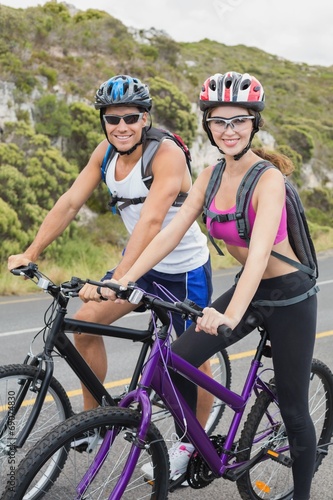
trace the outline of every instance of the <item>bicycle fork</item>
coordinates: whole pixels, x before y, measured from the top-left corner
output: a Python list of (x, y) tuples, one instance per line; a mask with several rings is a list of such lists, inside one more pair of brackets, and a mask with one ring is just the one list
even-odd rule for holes
[[(56, 336), (56, 332), (60, 329), (63, 322), (63, 318), (67, 311), (64, 307), (60, 307), (58, 315), (46, 340), (43, 353), (36, 357), (31, 364), (41, 370), (42, 368), (42, 364), (45, 363), (45, 376), (41, 379), (41, 383), (39, 387), (36, 386), (39, 373), (38, 371), (34, 383), (37, 394), (35, 402), (24, 427), (19, 433), (15, 443), (16, 448), (21, 448), (24, 444), (35, 424), (41, 411), (53, 374), (54, 367), (53, 360), (51, 355)], [(28, 380), (27, 382), (20, 392), (20, 397), (16, 408), (19, 409), (31, 383)]]
[[(20, 432), (16, 440), (15, 447), (20, 449), (24, 444), (26, 440), (34, 426), (37, 420), (44, 402), (53, 374), (53, 361), (50, 356), (48, 359), (44, 357), (44, 359), (39, 359), (39, 362), (44, 360), (45, 364), (45, 375), (41, 384), (36, 391), (37, 393), (36, 400), (34, 404), (31, 412), (24, 427)], [(31, 383), (30, 381), (27, 381), (22, 388), (17, 403), (17, 408), (19, 409)], [(38, 374), (34, 383), (36, 388)]]

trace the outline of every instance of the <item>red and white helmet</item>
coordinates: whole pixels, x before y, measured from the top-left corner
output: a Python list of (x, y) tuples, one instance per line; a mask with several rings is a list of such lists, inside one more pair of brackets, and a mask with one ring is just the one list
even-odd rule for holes
[(222, 105), (237, 105), (254, 110), (259, 112), (263, 110), (265, 105), (265, 97), (264, 90), (260, 82), (254, 77), (246, 73), (242, 74), (235, 72), (228, 72), (224, 74), (218, 73), (210, 77), (204, 82), (200, 95), (200, 109), (203, 111)]

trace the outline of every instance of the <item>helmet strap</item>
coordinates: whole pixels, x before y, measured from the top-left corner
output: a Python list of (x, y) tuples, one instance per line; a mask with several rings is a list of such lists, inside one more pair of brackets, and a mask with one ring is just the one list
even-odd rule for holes
[(120, 151), (113, 145), (114, 148), (117, 153), (121, 156), (125, 155), (129, 155), (134, 152), (137, 148), (138, 146), (142, 144), (142, 140), (141, 140), (131, 148), (129, 150), (125, 151)]

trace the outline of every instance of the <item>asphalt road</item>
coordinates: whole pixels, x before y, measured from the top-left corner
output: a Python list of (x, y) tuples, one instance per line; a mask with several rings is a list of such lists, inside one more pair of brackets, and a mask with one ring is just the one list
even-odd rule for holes
[[(0, 297), (0, 337), (1, 341), (0, 358), (0, 365), (22, 362), (28, 350), (39, 353), (42, 343), (39, 338), (31, 345), (32, 339), (43, 325), (43, 316), (46, 309), (51, 302), (49, 296), (41, 292), (27, 296), (11, 297)], [(333, 329), (333, 311), (332, 307), (333, 285), (333, 250), (319, 256), (319, 265), (320, 273), (319, 284), (321, 291), (318, 295), (319, 309), (317, 331), (317, 338), (314, 356), (326, 363), (333, 371), (333, 349), (332, 345)], [(105, 339), (109, 362), (107, 381), (111, 382), (115, 392), (120, 392), (132, 372), (136, 358), (138, 354), (139, 346), (120, 339)], [(208, 487), (201, 490), (193, 490), (189, 488), (183, 488), (171, 494), (170, 498), (175, 500), (195, 498), (202, 500), (209, 499), (237, 500), (240, 498), (235, 484), (219, 478)], [(249, 357), (257, 342), (257, 337), (254, 333), (228, 349), (233, 373), (232, 387), (235, 391), (242, 384), (245, 371), (248, 367)], [(333, 452), (332, 448), (315, 476), (312, 489), (311, 500), (333, 500), (333, 482), (331, 473), (333, 466)], [(64, 386), (71, 396), (73, 407), (79, 411), (81, 404), (80, 385), (63, 360), (56, 361), (55, 375)], [(214, 296), (218, 295), (232, 283), (235, 269), (216, 272), (214, 276)], [(144, 328), (148, 318), (147, 314), (132, 313), (118, 323), (135, 328)], [(227, 431), (228, 416), (226, 414), (216, 432), (223, 434)], [(70, 309), (72, 313), (79, 307), (80, 303), (78, 299), (73, 299)]]

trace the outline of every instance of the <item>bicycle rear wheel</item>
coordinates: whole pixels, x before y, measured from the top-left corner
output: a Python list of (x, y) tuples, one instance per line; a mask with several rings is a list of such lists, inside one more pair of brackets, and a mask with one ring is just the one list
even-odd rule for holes
[[(248, 460), (268, 445), (273, 450), (285, 449), (282, 454), (289, 459), (288, 441), (285, 429), (278, 406), (266, 392), (262, 392), (255, 402), (250, 412), (241, 435), (238, 449), (242, 450), (238, 456), (238, 461), (242, 462)], [(326, 454), (333, 432), (333, 375), (327, 366), (320, 361), (314, 359), (312, 363), (309, 393), (309, 403), (310, 413), (315, 426), (317, 439), (317, 453), (315, 467), (316, 472)], [(236, 483), (242, 500), (291, 500), (293, 493), (293, 487), (292, 468), (270, 459), (266, 459), (248, 470)], [(271, 381), (271, 387), (274, 392), (274, 381)]]
[[(7, 488), (1, 500), (36, 500), (40, 498), (53, 500), (76, 499), (89, 500), (108, 499), (121, 475), (126, 472), (126, 461), (132, 447), (136, 448), (138, 443), (134, 444), (141, 415), (136, 410), (117, 408), (99, 408), (76, 415), (59, 425), (49, 433), (29, 452), (16, 471), (16, 483), (13, 489)], [(169, 461), (166, 446), (157, 428), (151, 423), (144, 443), (139, 443), (141, 452), (134, 471), (124, 492), (116, 494), (111, 498), (126, 500), (152, 499), (164, 500), (168, 497), (169, 474)], [(108, 438), (107, 430), (113, 430), (116, 435), (103, 464), (99, 469), (96, 476), (86, 489), (79, 492), (78, 485), (95, 458), (97, 453), (103, 445), (103, 437), (106, 433), (105, 442)], [(140, 467), (148, 461), (152, 463), (155, 474), (154, 480), (147, 482)], [(78, 452), (75, 448), (84, 435), (90, 437), (89, 451)]]
[(33, 366), (22, 364), (24, 365), (9, 365), (0, 367), (0, 492), (4, 489), (7, 482), (15, 479), (15, 471), (21, 459), (32, 446), (36, 444), (51, 427), (68, 418), (73, 414), (70, 402), (63, 388), (56, 379), (52, 378), (44, 403), (35, 425), (22, 448), (16, 448), (16, 437), (25, 426), (34, 404), (39, 388), (45, 378), (45, 372)]
[[(152, 396), (153, 410), (152, 420), (158, 428), (166, 441), (172, 442), (172, 435), (175, 431), (173, 418), (158, 396), (154, 393)], [(230, 389), (231, 381), (231, 366), (229, 357), (227, 351), (223, 349), (215, 354), (210, 359), (211, 371), (215, 380), (226, 387)], [(208, 435), (210, 435), (214, 431), (218, 424), (225, 408), (225, 404), (219, 399), (215, 397), (210, 415), (205, 428)]]

